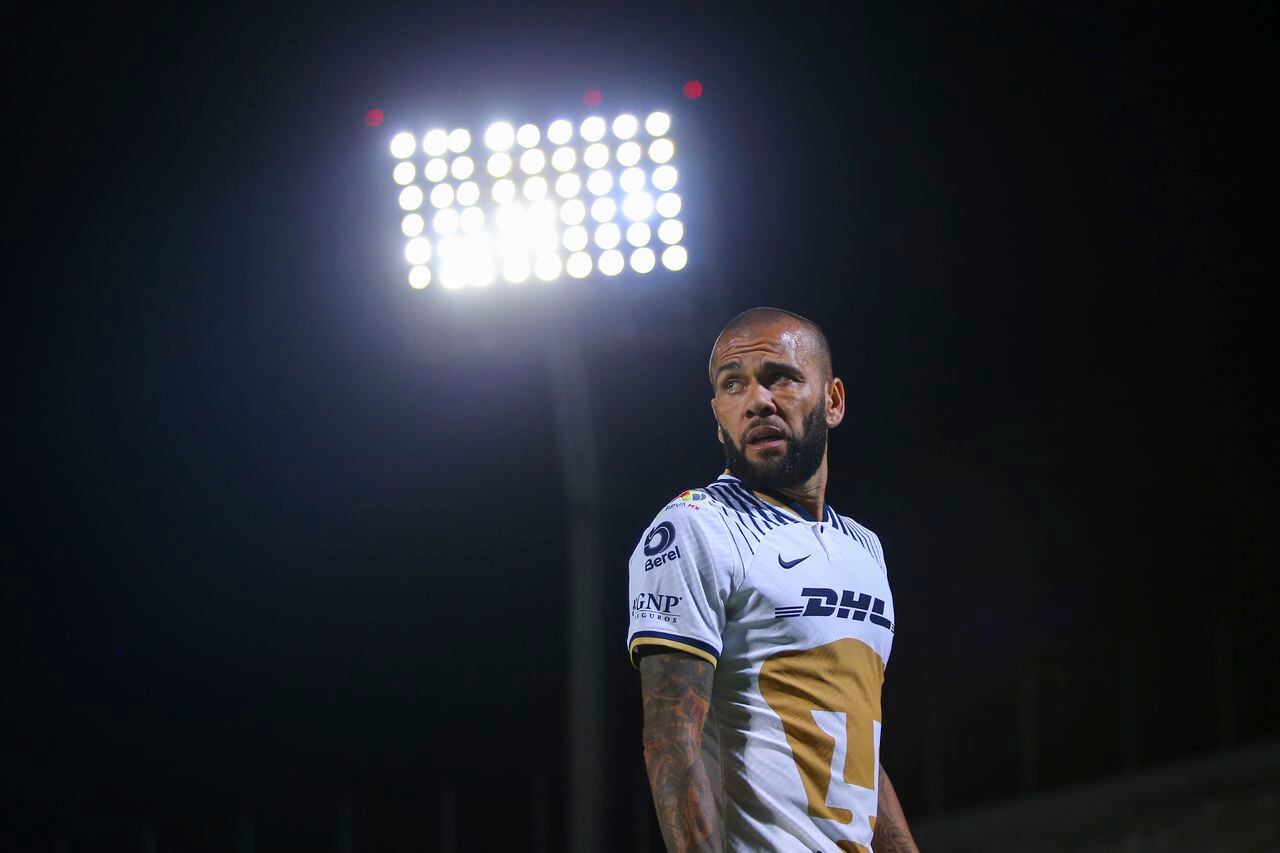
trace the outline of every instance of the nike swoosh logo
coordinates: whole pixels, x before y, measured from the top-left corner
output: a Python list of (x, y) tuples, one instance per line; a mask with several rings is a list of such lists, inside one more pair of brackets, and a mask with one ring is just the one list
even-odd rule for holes
[(805, 555), (799, 558), (789, 561), (783, 559), (781, 553), (778, 556), (778, 562), (781, 567), (785, 569), (790, 569), (809, 558), (811, 555)]

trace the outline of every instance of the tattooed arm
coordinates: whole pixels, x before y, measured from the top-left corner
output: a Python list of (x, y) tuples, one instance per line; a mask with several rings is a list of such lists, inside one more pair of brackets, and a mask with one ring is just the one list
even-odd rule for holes
[(643, 748), (657, 814), (667, 849), (673, 853), (723, 851), (721, 819), (711, 783), (701, 756), (701, 740), (709, 707), (714, 668), (709, 662), (684, 653), (672, 651), (646, 655), (640, 662), (644, 710)]
[(881, 764), (879, 768), (879, 786), (877, 814), (872, 845), (876, 853), (918, 853), (918, 848), (911, 834), (899, 800), (887, 774)]

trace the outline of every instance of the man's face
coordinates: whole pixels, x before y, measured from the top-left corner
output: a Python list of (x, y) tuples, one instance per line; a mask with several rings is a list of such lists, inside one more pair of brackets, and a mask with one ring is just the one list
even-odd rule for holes
[(711, 366), (716, 391), (712, 403), (729, 469), (749, 484), (761, 488), (784, 489), (809, 481), (825, 459), (828, 430), (843, 418), (843, 387), (838, 380), (828, 381), (818, 345), (804, 326), (779, 320), (728, 333), (717, 343)]

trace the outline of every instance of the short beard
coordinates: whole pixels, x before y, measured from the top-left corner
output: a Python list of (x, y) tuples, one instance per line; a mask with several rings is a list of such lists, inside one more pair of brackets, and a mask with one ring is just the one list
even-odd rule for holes
[(820, 401), (806, 417), (803, 424), (804, 432), (799, 437), (786, 439), (786, 448), (782, 455), (754, 463), (748, 460), (743, 448), (738, 446), (726, 431), (723, 444), (727, 467), (732, 474), (751, 487), (772, 490), (786, 489), (808, 482), (818, 470), (825, 456), (828, 436), (824, 406)]

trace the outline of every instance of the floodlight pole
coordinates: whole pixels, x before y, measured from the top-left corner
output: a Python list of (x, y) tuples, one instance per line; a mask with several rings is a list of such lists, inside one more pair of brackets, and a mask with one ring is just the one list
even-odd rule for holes
[(600, 556), (600, 515), (602, 495), (597, 441), (581, 337), (570, 330), (553, 332), (547, 347), (549, 377), (554, 403), (557, 441), (566, 506), (568, 533), (567, 607), (568, 629), (566, 710), (568, 755), (568, 780), (564, 794), (567, 848), (572, 853), (597, 853), (603, 849), (602, 831), (606, 779), (603, 771), (603, 719), (602, 598), (601, 573), (607, 570)]

